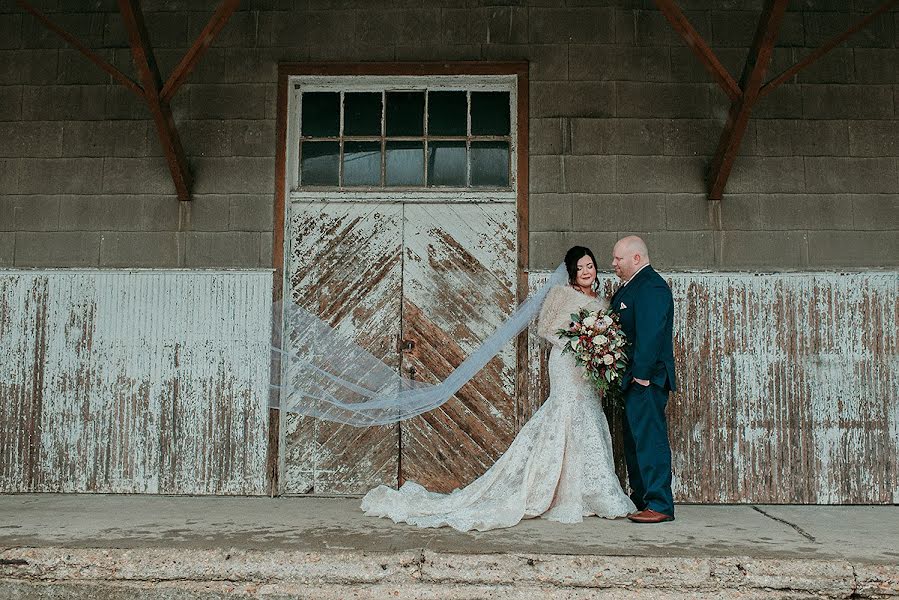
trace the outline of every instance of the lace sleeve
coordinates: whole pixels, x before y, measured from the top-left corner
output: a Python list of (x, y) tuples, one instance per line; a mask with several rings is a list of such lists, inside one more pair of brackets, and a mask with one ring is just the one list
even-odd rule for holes
[(552, 288), (545, 299), (538, 318), (537, 329), (537, 334), (544, 339), (557, 346), (562, 347), (564, 343), (555, 332), (568, 324), (568, 315), (561, 315), (564, 302), (563, 294), (561, 288)]

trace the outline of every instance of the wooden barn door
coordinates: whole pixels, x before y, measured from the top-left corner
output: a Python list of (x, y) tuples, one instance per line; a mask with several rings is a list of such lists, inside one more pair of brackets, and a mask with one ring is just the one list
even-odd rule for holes
[[(413, 136), (393, 141), (382, 117), (381, 135), (352, 136), (348, 122), (378, 100), (377, 85), (383, 85), (382, 114), (390, 114), (390, 94), (397, 81), (313, 77), (309, 86), (282, 76), (282, 84), (292, 89), (294, 108), (284, 111), (284, 183), (283, 295), (331, 324), (339, 334), (355, 341), (405, 377), (434, 384), (443, 380), (515, 309), (526, 262), (526, 227), (518, 166), (526, 169), (525, 153), (517, 147), (519, 113), (526, 115), (526, 105), (512, 111), (526, 86), (522, 67), (500, 80), (462, 78), (452, 82), (423, 79), (422, 85), (408, 76), (400, 81), (410, 96), (427, 88), (426, 114), (438, 103), (465, 97), (461, 136), (430, 137), (426, 127), (421, 142)], [(445, 405), (409, 420), (390, 426), (355, 428), (291, 414), (279, 414), (279, 492), (291, 494), (361, 494), (379, 484), (396, 486), (413, 479), (435, 491), (449, 491), (478, 477), (505, 451), (519, 429), (516, 342), (512, 342)], [(427, 159), (421, 184), (393, 190), (387, 182), (391, 147), (408, 148), (420, 143)], [(432, 184), (428, 173), (439, 173), (441, 152), (464, 156), (463, 185)], [(476, 135), (473, 118), (497, 109), (497, 97), (506, 102), (505, 131)], [(314, 134), (300, 129), (300, 116), (315, 113), (321, 122), (328, 114), (339, 89), (340, 127), (317, 127)], [(318, 185), (304, 186), (303, 176), (296, 173), (307, 161)], [(374, 159), (368, 172), (358, 166), (380, 152), (380, 186)], [(366, 189), (352, 189), (356, 177), (374, 177)], [(482, 99), (485, 113), (474, 110)], [(477, 153), (486, 162), (475, 165)], [(312, 106), (306, 113), (295, 105)]]

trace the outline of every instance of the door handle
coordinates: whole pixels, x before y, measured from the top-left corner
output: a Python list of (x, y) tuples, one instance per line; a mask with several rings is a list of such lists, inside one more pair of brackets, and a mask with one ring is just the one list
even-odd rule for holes
[(409, 353), (413, 352), (416, 346), (415, 341), (410, 339), (402, 339), (400, 343), (400, 348), (401, 352), (405, 353)]

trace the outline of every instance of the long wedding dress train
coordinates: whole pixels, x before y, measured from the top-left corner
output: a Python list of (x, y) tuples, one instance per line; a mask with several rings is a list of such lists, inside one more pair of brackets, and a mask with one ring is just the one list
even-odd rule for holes
[(636, 511), (634, 504), (623, 491), (615, 474), (610, 433), (597, 390), (586, 381), (571, 355), (563, 355), (555, 330), (566, 325), (570, 314), (585, 305), (594, 310), (604, 308), (595, 300), (586, 303), (587, 298), (570, 288), (560, 286), (549, 293), (541, 312), (538, 332), (554, 344), (549, 357), (550, 393), (543, 405), (520, 431), (506, 452), (481, 476), (465, 487), (446, 494), (430, 492), (416, 482), (408, 481), (398, 490), (382, 485), (372, 490), (363, 498), (362, 507), (366, 515), (382, 517), (423, 527), (449, 526), (460, 531), (485, 530), (514, 526), (522, 519), (540, 517), (564, 523), (579, 523), (586, 515), (614, 518)]

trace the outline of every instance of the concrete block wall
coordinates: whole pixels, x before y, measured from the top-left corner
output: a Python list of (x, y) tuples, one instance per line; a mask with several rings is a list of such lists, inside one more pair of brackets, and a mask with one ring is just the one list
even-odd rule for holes
[[(531, 64), (530, 211), (532, 268), (549, 268), (572, 243), (586, 243), (604, 255), (618, 235), (635, 231), (648, 237), (655, 263), (667, 269), (762, 270), (876, 269), (899, 267), (899, 12), (895, 9), (757, 105), (722, 203), (706, 201), (704, 176), (727, 113), (728, 101), (649, 0), (503, 0), (358, 0), (354, 2), (246, 0), (175, 98), (173, 110), (195, 180), (193, 202), (179, 204), (145, 105), (8, 0), (0, 0), (0, 266), (256, 267), (270, 265), (274, 183), (276, 70), (279, 61), (529, 60)], [(791, 3), (771, 68), (778, 73), (880, 3), (873, 0), (804, 0)], [(688, 16), (737, 79), (756, 24), (759, 1), (680, 0)], [(126, 73), (134, 72), (115, 1), (38, 0), (35, 4)], [(147, 0), (143, 4), (163, 77), (172, 71), (218, 3), (182, 0)]]

